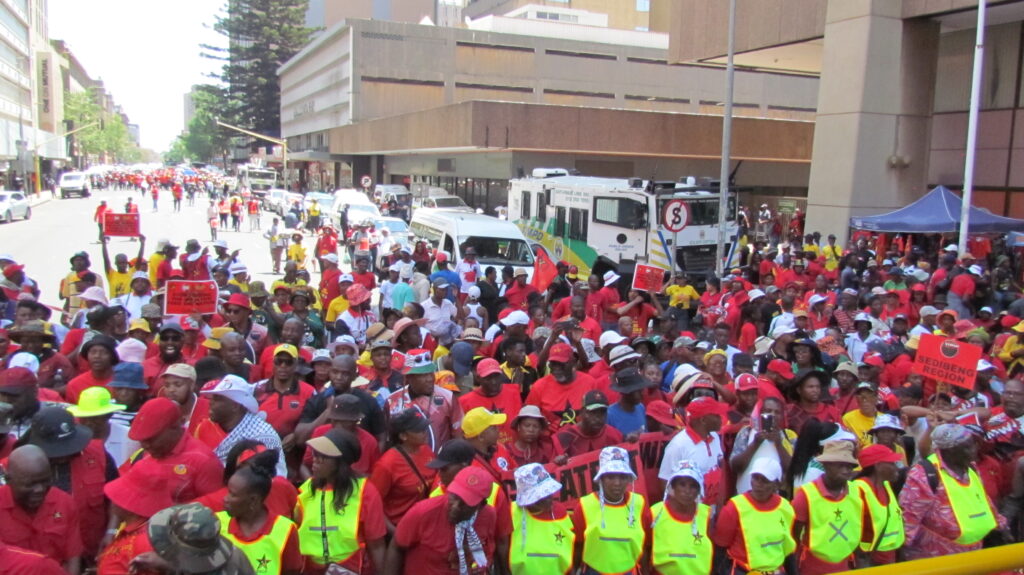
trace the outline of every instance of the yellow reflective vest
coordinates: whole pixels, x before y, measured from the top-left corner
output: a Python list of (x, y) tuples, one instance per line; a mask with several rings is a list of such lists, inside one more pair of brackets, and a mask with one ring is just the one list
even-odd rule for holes
[(277, 516), (269, 533), (253, 541), (243, 541), (229, 532), (229, 525), (231, 518), (225, 510), (216, 514), (220, 520), (221, 534), (246, 555), (255, 573), (273, 575), (282, 573), (282, 557), (290, 535), (295, 528), (294, 522), (283, 516)]
[(646, 536), (642, 519), (646, 504), (644, 497), (636, 493), (628, 493), (625, 503), (618, 505), (601, 504), (598, 493), (590, 493), (579, 500), (586, 526), (584, 534), (583, 561), (586, 565), (600, 573), (613, 574), (625, 573), (636, 567), (642, 556)]
[(965, 485), (948, 473), (942, 466), (937, 456), (933, 454), (928, 458), (936, 468), (942, 484), (945, 489), (961, 533), (955, 542), (961, 545), (971, 545), (979, 542), (990, 532), (998, 527), (998, 523), (987, 498), (982, 482), (973, 468), (968, 468), (968, 481)]
[(338, 512), (335, 508), (332, 490), (312, 489), (312, 478), (300, 485), (297, 504), (302, 514), (302, 522), (298, 527), (298, 537), (301, 554), (321, 565), (344, 562), (360, 549), (360, 540), (359, 528), (362, 498), (366, 483), (366, 478), (357, 478), (355, 487), (350, 494), (345, 506)]
[(890, 484), (886, 481), (884, 485), (889, 501), (887, 505), (883, 505), (878, 499), (870, 482), (867, 478), (860, 478), (853, 483), (860, 491), (869, 512), (872, 525), (873, 537), (871, 542), (862, 542), (861, 549), (867, 552), (896, 550), (902, 547), (905, 541), (905, 533), (902, 510)]
[(748, 564), (744, 566), (749, 571), (772, 572), (781, 568), (787, 556), (795, 551), (796, 543), (792, 535), (795, 513), (790, 503), (781, 497), (776, 508), (770, 511), (762, 511), (755, 507), (744, 493), (730, 498), (738, 512), (740, 528), (743, 535)]
[(708, 535), (710, 507), (704, 504), (698, 503), (694, 518), (689, 522), (678, 521), (669, 511), (666, 503), (660, 502), (651, 506), (652, 522), (652, 560), (655, 571), (662, 575), (705, 575), (711, 573), (713, 554), (713, 545)]
[(848, 483), (846, 495), (838, 502), (826, 498), (821, 492), (817, 483), (811, 482), (800, 487), (807, 497), (808, 511), (808, 551), (816, 557), (826, 562), (835, 563), (841, 562), (851, 556), (860, 544), (863, 528), (863, 503), (856, 487)]
[(511, 504), (512, 530), (509, 552), (510, 571), (514, 575), (565, 575), (572, 569), (575, 535), (571, 518), (567, 515), (561, 519), (539, 519), (516, 504)]

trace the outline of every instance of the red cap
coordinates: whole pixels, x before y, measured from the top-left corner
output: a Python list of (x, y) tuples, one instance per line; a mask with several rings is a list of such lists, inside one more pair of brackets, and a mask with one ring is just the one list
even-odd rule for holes
[(497, 360), (490, 358), (485, 358), (478, 363), (476, 367), (477, 374), (481, 377), (485, 377), (502, 372), (500, 365)]
[(690, 402), (686, 407), (686, 414), (688, 421), (710, 415), (714, 415), (725, 416), (728, 412), (729, 408), (727, 404), (716, 400), (710, 397), (699, 397)]
[(677, 429), (681, 427), (681, 423), (676, 417), (672, 407), (667, 402), (660, 400), (653, 400), (646, 407), (646, 414), (647, 416), (664, 425)]
[(861, 363), (880, 368), (884, 368), (885, 363), (881, 355), (876, 352), (870, 352), (865, 354), (862, 358)]
[(365, 302), (371, 298), (371, 294), (364, 285), (356, 283), (347, 288), (345, 294), (347, 300), (349, 301), (350, 305), (358, 305)]
[(434, 259), (438, 262), (446, 262), (448, 259), (447, 255), (444, 252), (438, 251)]
[(758, 378), (751, 374), (745, 373), (738, 376), (735, 381), (735, 386), (737, 391), (758, 390), (759, 386)]
[(158, 397), (145, 402), (130, 425), (129, 438), (136, 441), (145, 441), (150, 439), (179, 422), (181, 418), (181, 412), (178, 404), (172, 400), (164, 397)]
[(1006, 328), (1011, 328), (1018, 324), (1021, 320), (1017, 317), (1012, 315), (1004, 315), (1000, 321), (1001, 327)]
[(795, 376), (790, 363), (781, 359), (776, 359), (769, 362), (767, 366), (767, 370), (778, 374), (787, 379), (793, 379)]
[(696, 335), (691, 331), (682, 331), (679, 333), (679, 337), (687, 337), (696, 341), (697, 339)]
[(22, 367), (13, 367), (0, 372), (0, 389), (8, 390), (12, 391), (17, 390), (23, 390), (38, 383), (37, 377), (29, 369)]
[(567, 363), (573, 361), (573, 349), (568, 344), (562, 343), (557, 343), (551, 347), (548, 357), (548, 361), (552, 361), (560, 363)]
[(11, 279), (14, 274), (25, 269), (25, 266), (20, 264), (10, 264), (3, 269), (3, 274), (6, 279)]
[(919, 283), (914, 285), (911, 289), (911, 291), (918, 292), (926, 292), (927, 290), (926, 286), (922, 283)]
[(446, 492), (457, 496), (470, 506), (475, 507), (485, 500), (489, 495), (492, 489), (493, 481), (492, 476), (487, 472), (476, 466), (470, 466), (459, 471), (447, 488)]
[(166, 476), (149, 471), (155, 467), (134, 466), (125, 474), (105, 485), (103, 491), (110, 501), (119, 507), (147, 519), (160, 511), (174, 505), (171, 493)]
[(235, 293), (230, 296), (225, 305), (232, 305), (236, 306), (241, 307), (248, 310), (251, 309), (251, 303), (249, 298), (247, 295), (240, 293)]
[(864, 448), (858, 455), (858, 462), (862, 468), (868, 468), (878, 463), (885, 462), (896, 463), (902, 460), (902, 455), (883, 445), (877, 444), (873, 444)]

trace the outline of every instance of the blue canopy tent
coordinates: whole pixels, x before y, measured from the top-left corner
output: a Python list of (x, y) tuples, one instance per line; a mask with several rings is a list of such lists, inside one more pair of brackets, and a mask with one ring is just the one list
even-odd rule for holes
[[(959, 197), (943, 186), (939, 186), (915, 202), (898, 210), (884, 214), (850, 218), (850, 227), (877, 232), (900, 233), (949, 233), (959, 231), (962, 201)], [(973, 206), (970, 209), (969, 232), (973, 234), (992, 233), (1024, 232), (1024, 220), (1002, 217)]]

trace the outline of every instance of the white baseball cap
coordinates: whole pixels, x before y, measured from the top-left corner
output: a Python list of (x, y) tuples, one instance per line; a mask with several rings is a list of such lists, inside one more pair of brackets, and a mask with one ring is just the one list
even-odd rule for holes
[(259, 407), (254, 395), (253, 386), (240, 377), (233, 375), (227, 375), (211, 389), (200, 391), (201, 395), (217, 395), (231, 400), (246, 408), (249, 413), (256, 413)]

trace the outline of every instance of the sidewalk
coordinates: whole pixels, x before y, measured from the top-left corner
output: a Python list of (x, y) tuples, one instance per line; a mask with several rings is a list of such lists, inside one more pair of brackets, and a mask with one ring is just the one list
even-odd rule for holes
[(46, 203), (55, 198), (48, 190), (42, 190), (38, 195), (34, 194), (27, 194), (31, 207), (35, 208), (35, 207)]

